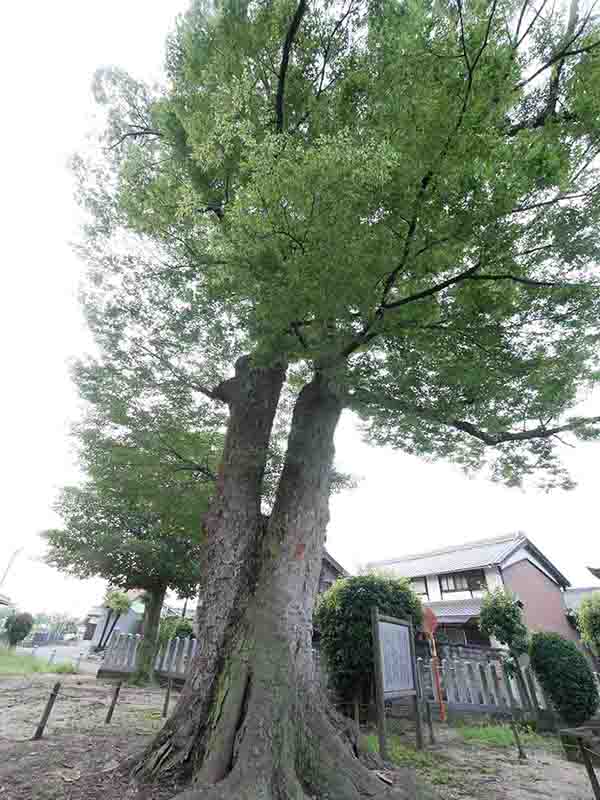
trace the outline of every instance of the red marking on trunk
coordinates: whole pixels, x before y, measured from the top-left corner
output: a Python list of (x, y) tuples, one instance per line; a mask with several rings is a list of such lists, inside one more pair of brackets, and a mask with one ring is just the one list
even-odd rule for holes
[(306, 545), (303, 543), (301, 543), (296, 546), (295, 557), (298, 560), (303, 559), (306, 548)]

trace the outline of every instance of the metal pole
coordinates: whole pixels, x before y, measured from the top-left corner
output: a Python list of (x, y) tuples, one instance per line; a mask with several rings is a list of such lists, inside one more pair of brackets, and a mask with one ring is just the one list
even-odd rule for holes
[(115, 687), (112, 699), (107, 714), (105, 721), (105, 724), (110, 724), (113, 714), (119, 695), (121, 689), (122, 683), (120, 680)]
[(56, 682), (49, 697), (39, 723), (33, 737), (33, 740), (37, 740), (41, 738), (53, 707), (61, 687), (61, 682)]
[(163, 718), (166, 718), (168, 714), (168, 710), (172, 685), (172, 680), (173, 679), (169, 678), (167, 684), (162, 714)]
[(595, 799), (600, 800), (600, 785), (597, 777), (588, 751), (582, 738), (578, 738), (579, 747), (588, 775)]
[(382, 668), (381, 645), (379, 633), (379, 617), (377, 607), (372, 607), (371, 612), (372, 630), (374, 655), (377, 719), (380, 757), (384, 760), (388, 760), (387, 746), (384, 695), (383, 672)]

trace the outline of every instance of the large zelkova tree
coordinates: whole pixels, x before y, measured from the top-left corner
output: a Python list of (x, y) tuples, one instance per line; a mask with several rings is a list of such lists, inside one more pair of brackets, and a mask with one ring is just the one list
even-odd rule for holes
[[(142, 625), (142, 639), (138, 649), (136, 679), (145, 681), (152, 677), (162, 607), (167, 589), (175, 590), (181, 597), (192, 597), (197, 593), (200, 574), (202, 532), (198, 522), (207, 509), (214, 486), (214, 462), (221, 450), (215, 441), (221, 438), (214, 430), (211, 435), (176, 430), (154, 416), (152, 430), (144, 428), (138, 418), (136, 428), (122, 406), (118, 424), (98, 413), (91, 413), (76, 429), (80, 458), (88, 479), (83, 485), (63, 487), (56, 506), (64, 527), (44, 532), (48, 545), (47, 561), (54, 566), (82, 578), (97, 576), (107, 579), (112, 586), (124, 590), (144, 590), (145, 607)], [(112, 627), (106, 630), (105, 645), (119, 615), (113, 613)]]
[[(556, 451), (562, 437), (597, 437), (600, 417), (584, 418), (575, 409), (597, 379), (599, 275), (600, 28), (592, 9), (575, 1), (567, 9), (539, 0), (487, 2), (272, 2), (194, 3), (168, 41), (165, 86), (147, 87), (116, 69), (99, 73), (95, 92), (107, 119), (97, 157), (76, 159), (81, 201), (90, 215), (81, 252), (91, 266), (83, 303), (109, 373), (149, 404), (155, 396), (186, 414), (219, 407), (227, 413), (226, 437), (214, 497), (203, 523), (205, 543), (201, 561), (203, 596), (196, 623), (201, 646), (184, 691), (169, 720), (136, 765), (136, 774), (145, 778), (180, 772), (195, 780), (187, 798), (331, 798), (349, 800), (391, 791), (364, 767), (312, 681), (311, 618), (327, 521), (334, 434), (343, 408), (361, 413), (370, 438), (428, 458), (445, 457), (511, 484), (538, 477), (545, 485), (570, 484)], [(262, 512), (263, 480), (280, 398), (292, 405), (285, 454), (267, 523)]]

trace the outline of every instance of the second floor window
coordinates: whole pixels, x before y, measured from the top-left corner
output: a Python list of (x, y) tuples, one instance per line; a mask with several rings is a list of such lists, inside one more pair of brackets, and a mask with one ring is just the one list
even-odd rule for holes
[(482, 570), (476, 570), (472, 571), (445, 575), (440, 576), (440, 584), (442, 592), (453, 592), (480, 591), (486, 588), (485, 576)]
[(425, 577), (419, 578), (414, 578), (410, 580), (411, 587), (416, 594), (420, 596), (428, 596), (427, 584)]

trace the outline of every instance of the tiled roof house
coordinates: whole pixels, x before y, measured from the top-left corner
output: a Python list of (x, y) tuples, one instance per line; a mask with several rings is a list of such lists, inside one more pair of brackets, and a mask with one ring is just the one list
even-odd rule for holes
[(524, 620), (530, 629), (553, 630), (572, 640), (578, 640), (577, 633), (567, 621), (564, 594), (570, 583), (551, 561), (522, 533), (510, 534), (446, 547), (419, 554), (402, 556), (369, 564), (368, 568), (384, 570), (410, 579), (413, 587), (424, 603), (432, 608), (439, 622), (438, 635), (456, 644), (491, 644), (478, 628), (478, 619), (484, 594), (496, 588), (506, 588), (514, 592), (524, 604)]

